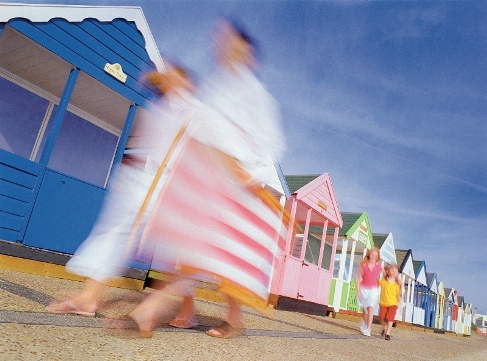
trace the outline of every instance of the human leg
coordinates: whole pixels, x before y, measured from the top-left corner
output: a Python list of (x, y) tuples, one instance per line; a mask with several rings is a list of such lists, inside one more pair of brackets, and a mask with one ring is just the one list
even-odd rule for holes
[(87, 316), (94, 316), (96, 311), (98, 310), (100, 297), (104, 287), (103, 283), (93, 279), (88, 278), (85, 282), (83, 290), (78, 294), (68, 300), (62, 301), (56, 300), (50, 303), (46, 308), (46, 310), (52, 313), (75, 314)]
[(387, 322), (386, 336), (386, 340), (390, 340), (390, 334), (394, 321), (398, 306), (392, 306), (387, 308), (386, 318)]
[(382, 326), (381, 337), (384, 337), (387, 331), (387, 323), (386, 319), (387, 307), (381, 306), (379, 308), (379, 315), (380, 321)]
[(184, 328), (184, 329), (196, 327), (198, 323), (196, 319), (196, 315), (193, 296), (184, 296), (181, 310), (178, 314), (173, 320), (169, 322), (169, 325), (178, 328)]
[(227, 312), (228, 310), (227, 319), (220, 326), (211, 329), (206, 332), (206, 334), (213, 337), (222, 338), (229, 338), (241, 335), (243, 334), (244, 326), (244, 320), (242, 311), (239, 305), (235, 299), (228, 297), (227, 304)]
[(127, 316), (136, 322), (141, 332), (147, 332), (152, 331), (159, 319), (170, 312), (172, 308), (169, 306), (169, 302), (172, 296), (181, 296), (186, 298), (187, 303), (186, 307), (188, 312), (194, 312), (193, 296), (195, 287), (193, 279), (185, 278), (178, 278), (159, 290), (155, 290), (152, 292), (131, 312)]
[(387, 324), (386, 335), (390, 335), (390, 333), (392, 329), (393, 323), (395, 322), (391, 321), (387, 321)]
[(370, 330), (372, 325), (373, 319), (373, 308), (374, 307), (371, 306), (367, 307), (367, 316), (366, 325), (368, 330)]

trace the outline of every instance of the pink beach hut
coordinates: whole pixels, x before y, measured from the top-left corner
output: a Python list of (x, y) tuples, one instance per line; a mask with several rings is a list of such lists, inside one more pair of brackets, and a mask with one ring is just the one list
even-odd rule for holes
[[(280, 245), (280, 251), (275, 258), (274, 271), (270, 289), (271, 297), (270, 302), (279, 309), (301, 309), (320, 313), (326, 311), (330, 290), (332, 280), (333, 266), (339, 228), (342, 226), (342, 219), (329, 173), (319, 175), (300, 175), (284, 176), (291, 194), (284, 207), (290, 213), (291, 224), (287, 232), (285, 243)], [(292, 225), (297, 224), (301, 226), (297, 229)], [(328, 237), (327, 233), (332, 233)]]

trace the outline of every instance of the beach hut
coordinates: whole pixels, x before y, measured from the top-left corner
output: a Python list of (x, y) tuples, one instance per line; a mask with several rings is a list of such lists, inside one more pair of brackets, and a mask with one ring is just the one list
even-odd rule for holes
[(471, 335), (472, 315), (472, 309), (473, 307), (471, 303), (465, 303), (464, 306), (464, 318), (463, 322), (464, 326), (463, 334), (467, 336)]
[[(384, 268), (388, 264), (397, 265), (394, 242), (392, 233), (387, 234), (373, 233), (374, 246), (378, 248), (380, 252), (381, 263)], [(374, 308), (374, 315), (378, 315), (379, 309), (378, 303)], [(402, 308), (397, 310), (396, 316), (402, 312)]]
[(452, 314), (451, 318), (452, 322), (451, 331), (456, 333), (457, 329), (457, 324), (459, 320), (458, 315), (459, 317), (459, 310), (458, 295), (458, 291), (453, 289), (452, 292)]
[(413, 323), (419, 325), (425, 325), (425, 315), (428, 308), (429, 296), (429, 292), (427, 284), (427, 278), (426, 265), (424, 261), (414, 261), (413, 259), (413, 264), (416, 277), (415, 292), (414, 300), (413, 319)]
[(449, 288), (445, 288), (445, 305), (444, 316), (443, 329), (446, 331), (450, 331), (450, 332), (454, 330), (454, 319), (453, 321), (454, 314), (455, 302), (454, 289)]
[(458, 312), (456, 325), (455, 332), (458, 334), (464, 334), (464, 330), (465, 312), (466, 304), (464, 301), (464, 297), (459, 295), (457, 297), (458, 308)]
[(396, 319), (404, 322), (411, 323), (413, 322), (414, 301), (415, 293), (416, 275), (414, 269), (412, 251), (411, 249), (407, 250), (397, 250), (395, 251), (397, 263), (399, 268), (400, 276), (403, 284), (402, 295), (402, 310), (396, 313)]
[(140, 7), (72, 6), (56, 5), (0, 4), (0, 143), (0, 238), (3, 242), (2, 251), (16, 244), (24, 245), (29, 257), (40, 249), (71, 254), (88, 235), (100, 209), (110, 179), (115, 176), (117, 167), (123, 157), (132, 124), (146, 113), (146, 106), (159, 96), (139, 80), (143, 74), (153, 70), (164, 71), (164, 65)]
[(482, 332), (487, 332), (487, 315), (479, 314), (480, 313), (475, 313), (473, 316), (473, 322), (477, 328), (482, 328)]
[(427, 273), (427, 281), (429, 293), (429, 298), (428, 302), (426, 306), (425, 315), (425, 326), (432, 328), (436, 327), (437, 312), (438, 298), (438, 288), (437, 275), (434, 273)]
[(383, 268), (387, 264), (397, 265), (397, 262), (393, 237), (392, 233), (386, 234), (373, 233), (373, 239), (375, 247), (379, 248)]
[(445, 308), (445, 291), (444, 287), (443, 282), (439, 282), (438, 285), (438, 290), (437, 307), (436, 320), (435, 327), (440, 330), (443, 329), (444, 316)]
[(343, 226), (339, 230), (337, 246), (334, 262), (333, 279), (330, 294), (329, 308), (335, 312), (346, 311), (358, 312), (359, 308), (356, 298), (356, 288), (355, 275), (359, 263), (366, 254), (367, 249), (371, 249), (374, 245), (372, 233), (370, 227), (368, 216), (366, 212), (362, 213), (342, 212)]
[[(285, 176), (285, 181), (291, 194), (285, 205), (285, 209), (290, 213), (291, 223), (286, 236), (285, 244), (280, 244), (280, 252), (275, 258), (273, 275), (270, 288), (272, 298), (277, 299), (277, 307), (282, 308), (305, 305), (305, 303), (319, 305), (326, 313), (332, 279), (333, 265), (339, 230), (343, 223), (329, 173), (319, 175), (291, 175)], [(296, 223), (300, 228), (293, 227)]]

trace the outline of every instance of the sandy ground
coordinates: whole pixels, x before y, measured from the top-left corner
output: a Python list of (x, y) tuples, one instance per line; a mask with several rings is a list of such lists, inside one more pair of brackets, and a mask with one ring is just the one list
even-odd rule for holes
[[(394, 328), (389, 342), (379, 337), (380, 325), (373, 325), (372, 337), (362, 336), (358, 331), (358, 323), (350, 321), (276, 310), (272, 319), (264, 317), (251, 309), (245, 308), (246, 334), (237, 338), (225, 340), (209, 337), (204, 333), (209, 327), (217, 325), (225, 313), (224, 305), (200, 300), (196, 302), (199, 325), (195, 330), (180, 330), (169, 327), (167, 323), (180, 306), (180, 300), (172, 297), (165, 306), (169, 312), (149, 340), (136, 338), (136, 333), (122, 333), (109, 330), (104, 327), (104, 317), (121, 315), (128, 312), (145, 294), (108, 287), (103, 298), (109, 307), (92, 318), (69, 315), (55, 315), (45, 312), (45, 306), (52, 298), (65, 298), (81, 289), (83, 283), (4, 270), (0, 271), (0, 360), (277, 360), (281, 361), (290, 360), (420, 360), (487, 361), (487, 340), (477, 335), (466, 337), (429, 333)], [(113, 305), (112, 300), (124, 300)]]

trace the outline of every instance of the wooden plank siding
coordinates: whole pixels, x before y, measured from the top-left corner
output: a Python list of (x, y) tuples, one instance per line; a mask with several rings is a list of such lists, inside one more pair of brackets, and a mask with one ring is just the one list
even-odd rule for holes
[(11, 241), (16, 241), (29, 205), (40, 170), (39, 165), (23, 158), (0, 149), (0, 239)]
[[(296, 194), (297, 199), (312, 208), (318, 213), (330, 221), (329, 227), (336, 226), (340, 227), (342, 223), (339, 210), (334, 191), (329, 174), (327, 173), (319, 176), (287, 176), (294, 188), (301, 187), (291, 191)], [(326, 210), (318, 205), (322, 202), (326, 204), (327, 208)], [(309, 183), (303, 184), (305, 181), (309, 181)]]
[[(144, 49), (144, 39), (127, 21), (120, 19), (116, 27), (111, 23), (102, 23), (93, 19), (88, 19), (80, 23), (71, 23), (63, 19), (53, 19), (46, 23), (32, 23), (28, 20), (16, 18), (9, 21), (8, 25), (54, 53), (69, 63), (111, 88), (136, 104), (143, 105), (148, 100), (153, 99), (158, 96), (152, 89), (141, 85), (140, 80), (141, 74), (155, 70), (155, 66), (150, 60)], [(119, 63), (127, 77), (126, 83), (122, 83), (104, 71), (105, 63)], [(138, 40), (133, 39), (137, 36), (134, 32), (138, 33)], [(130, 32), (131, 36), (125, 34)], [(120, 31), (121, 27), (125, 32)]]

